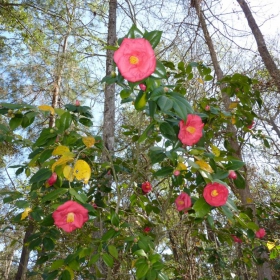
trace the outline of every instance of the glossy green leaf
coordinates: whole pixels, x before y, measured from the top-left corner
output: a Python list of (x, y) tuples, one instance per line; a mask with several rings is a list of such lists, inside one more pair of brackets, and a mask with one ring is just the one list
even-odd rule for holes
[(241, 189), (245, 189), (246, 185), (246, 182), (244, 178), (240, 173), (241, 172), (236, 171), (235, 173), (237, 174), (237, 178), (233, 180), (233, 182), (236, 187), (236, 188)]
[(147, 273), (149, 269), (149, 266), (147, 262), (143, 263), (141, 263), (137, 265), (137, 261), (136, 264), (136, 276), (137, 278), (141, 278), (144, 277)]
[(142, 110), (144, 109), (147, 102), (147, 92), (142, 91), (141, 90), (138, 94), (134, 103), (134, 106), (136, 110)]
[(57, 189), (49, 193), (42, 198), (42, 202), (51, 201), (52, 201), (68, 192), (68, 189), (62, 188), (61, 189)]
[(164, 167), (157, 171), (152, 175), (155, 177), (164, 177), (173, 173), (174, 168), (170, 166), (166, 166), (168, 167)]
[(157, 103), (161, 110), (165, 112), (169, 111), (173, 106), (173, 101), (167, 97), (163, 95), (161, 96), (157, 99)]
[(211, 206), (208, 204), (207, 203), (204, 199), (204, 197), (203, 199), (202, 197), (197, 200), (196, 201), (193, 206), (192, 208), (196, 211), (195, 212), (196, 217), (202, 218), (203, 217), (209, 213), (211, 209)]
[(159, 79), (166, 79), (167, 77), (165, 68), (163, 64), (159, 61), (157, 61), (156, 66), (156, 68), (153, 74), (152, 73), (152, 77)]
[(140, 137), (139, 136), (138, 143), (139, 143), (143, 142), (147, 137), (149, 132), (154, 129), (154, 124), (152, 123), (150, 123), (146, 129), (144, 131)]
[(143, 37), (149, 41), (152, 46), (152, 48), (155, 48), (158, 44), (160, 41), (162, 35), (162, 31), (155, 30), (155, 31), (150, 32), (146, 33), (146, 31)]
[(178, 139), (177, 135), (174, 130), (172, 126), (167, 122), (162, 122), (159, 127), (160, 131), (164, 137), (172, 141), (176, 141)]
[(246, 164), (242, 161), (236, 160), (232, 160), (227, 164), (225, 166), (227, 170), (235, 170), (239, 169), (245, 165)]
[(55, 246), (54, 242), (51, 238), (45, 237), (43, 240), (43, 242), (44, 250), (48, 251), (53, 250)]
[(104, 262), (107, 266), (112, 268), (114, 263), (114, 260), (113, 259), (109, 254), (105, 253), (103, 255), (102, 253), (102, 258)]
[(70, 188), (69, 191), (70, 194), (76, 199), (80, 202), (82, 203), (86, 203), (86, 198), (85, 200), (84, 196), (80, 195), (74, 188)]
[(63, 113), (59, 120), (59, 124), (58, 128), (62, 131), (63, 131), (67, 130), (70, 126), (72, 121), (72, 115), (68, 112), (64, 112), (66, 113)]
[(109, 253), (116, 259), (118, 259), (118, 252), (115, 246), (113, 245), (109, 245), (108, 248)]
[(87, 118), (81, 118), (80, 117), (79, 122), (85, 126), (89, 127), (93, 126), (93, 122), (89, 119)]
[(24, 117), (14, 117), (10, 120), (9, 125), (12, 130), (14, 130), (21, 125), (23, 118)]
[(31, 177), (30, 182), (30, 184), (39, 182), (44, 181), (50, 178), (52, 174), (52, 171), (50, 169), (46, 168), (43, 168), (39, 170)]

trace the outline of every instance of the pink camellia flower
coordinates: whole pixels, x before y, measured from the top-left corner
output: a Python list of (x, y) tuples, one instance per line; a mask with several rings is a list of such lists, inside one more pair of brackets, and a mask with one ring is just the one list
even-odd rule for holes
[(209, 111), (210, 110), (210, 106), (208, 105), (206, 105), (205, 108), (206, 111)]
[(210, 183), (206, 185), (203, 192), (203, 196), (205, 200), (209, 205), (217, 207), (225, 204), (227, 200), (229, 192), (227, 188), (223, 185), (216, 182), (212, 183)]
[(237, 174), (232, 170), (230, 170), (228, 176), (228, 178), (235, 180), (237, 178)]
[(146, 89), (146, 85), (144, 84), (139, 84), (140, 89), (143, 91), (147, 90)]
[(141, 184), (143, 185), (141, 186), (142, 190), (145, 194), (149, 193), (152, 189), (152, 187), (150, 183), (150, 182), (147, 181)]
[(234, 235), (232, 235), (233, 241), (236, 243), (242, 243), (242, 240), (236, 236)]
[(266, 232), (264, 228), (260, 228), (255, 234), (256, 238), (262, 239), (266, 234)]
[(185, 123), (182, 119), (179, 124), (180, 128), (178, 136), (179, 140), (185, 145), (191, 146), (195, 144), (199, 141), (202, 136), (202, 132), (204, 124), (202, 122), (201, 118), (197, 115), (189, 114)]
[(179, 176), (180, 175), (180, 171), (178, 170), (174, 170), (173, 175), (175, 176)]
[(187, 193), (183, 192), (176, 198), (175, 202), (176, 206), (176, 207), (178, 211), (186, 210), (186, 209), (191, 207), (191, 199), (189, 195)]
[(145, 232), (143, 233), (148, 233), (152, 230), (151, 229), (150, 227), (145, 227), (143, 231)]
[(57, 175), (54, 171), (51, 176), (46, 182), (46, 186), (49, 186), (47, 187), (51, 186), (56, 182), (57, 178)]
[(75, 106), (80, 106), (80, 101), (78, 100), (75, 101)]
[(251, 124), (247, 126), (248, 129), (252, 129), (255, 123), (253, 120)]
[(63, 229), (63, 230), (67, 232), (71, 232), (76, 229), (82, 227), (84, 223), (88, 220), (88, 210), (81, 205), (74, 201), (68, 201), (58, 207), (53, 213), (52, 216), (54, 220), (54, 224), (58, 227)]
[(120, 72), (125, 79), (131, 82), (135, 82), (143, 80), (149, 76), (155, 71), (156, 67), (156, 59), (154, 51), (149, 41), (143, 38), (130, 39), (125, 37), (121, 44), (119, 49), (114, 53), (114, 60)]

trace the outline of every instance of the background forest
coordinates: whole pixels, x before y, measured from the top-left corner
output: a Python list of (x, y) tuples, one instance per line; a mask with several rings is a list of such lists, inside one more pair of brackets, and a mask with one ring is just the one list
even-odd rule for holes
[[(280, 279), (280, 201), (278, 195), (280, 183), (280, 108), (279, 35), (271, 22), (275, 22), (279, 8), (265, 2), (244, 0), (228, 1), (210, 0), (166, 1), (126, 0), (122, 1), (52, 0), (0, 0), (0, 182), (0, 279), (45, 279), (109, 279), (176, 280), (237, 279), (263, 280)], [(124, 37), (130, 39), (145, 38), (155, 52), (156, 64), (153, 74), (133, 82), (122, 75), (114, 53), (119, 50)], [(187, 144), (177, 135), (181, 133), (180, 123), (195, 115), (203, 121), (203, 134), (195, 143)], [(219, 205), (209, 204), (204, 194), (207, 185), (214, 183), (223, 185), (229, 192), (226, 202)], [(67, 225), (74, 223), (76, 215), (86, 215), (76, 230), (58, 225), (55, 213), (69, 201), (79, 204), (62, 214), (67, 218)], [(178, 207), (182, 194), (190, 199), (183, 208)], [(196, 133), (192, 126), (189, 133)]]

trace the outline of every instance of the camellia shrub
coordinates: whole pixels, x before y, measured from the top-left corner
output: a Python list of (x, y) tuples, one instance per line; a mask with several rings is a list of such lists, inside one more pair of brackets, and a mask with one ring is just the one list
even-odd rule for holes
[[(141, 131), (126, 131), (125, 137), (131, 137), (131, 141), (139, 146), (144, 145), (150, 147), (144, 152), (149, 162), (149, 167), (145, 174), (133, 174), (130, 160), (117, 153), (103, 159), (108, 153), (100, 136), (91, 134), (92, 120), (91, 108), (76, 101), (75, 105), (67, 104), (62, 110), (46, 105), (36, 105), (2, 103), (0, 113), (9, 121), (9, 126), (1, 125), (1, 140), (32, 149), (26, 162), (10, 168), (16, 168), (16, 175), (25, 176), (28, 181), (27, 188), (4, 192), (4, 201), (17, 207), (12, 223), (26, 229), (32, 224), (32, 233), (26, 244), (38, 257), (31, 275), (40, 274), (44, 280), (61, 279), (96, 279), (103, 276), (102, 262), (108, 274), (121, 278), (125, 275), (134, 275), (134, 279), (179, 279), (185, 272), (173, 263), (164, 255), (159, 254), (158, 246), (168, 238), (168, 232), (174, 229), (170, 219), (165, 218), (171, 213), (175, 213), (185, 226), (192, 224), (197, 230), (192, 235), (206, 243), (204, 236), (198, 234), (200, 226), (206, 223), (219, 238), (220, 242), (233, 246), (234, 242), (241, 244), (262, 243), (266, 232), (252, 221), (252, 213), (235, 204), (236, 199), (231, 190), (231, 186), (240, 189), (245, 188), (243, 163), (234, 157), (234, 150), (230, 147), (227, 133), (223, 134), (223, 144), (215, 144), (215, 136), (225, 129), (228, 123), (234, 123), (238, 127), (244, 126), (244, 131), (248, 131), (248, 126), (256, 116), (248, 115), (244, 110), (252, 112), (253, 105), (261, 103), (259, 95), (250, 87), (255, 82), (239, 73), (220, 81), (225, 85), (224, 89), (230, 96), (239, 98), (246, 106), (227, 111), (217, 105), (217, 99), (203, 97), (194, 109), (186, 98), (185, 81), (192, 80), (196, 74), (204, 83), (214, 83), (210, 68), (199, 62), (184, 63), (180, 62), (175, 66), (174, 62), (157, 60), (154, 50), (160, 42), (162, 31), (142, 32), (133, 25), (126, 37), (119, 40), (119, 47), (115, 47), (114, 59), (118, 72), (104, 78), (102, 82), (117, 83), (122, 104), (134, 109), (134, 113), (145, 117), (145, 128)], [(41, 127), (38, 138), (33, 141), (16, 137), (15, 130), (21, 130), (40, 122), (41, 117), (55, 117), (55, 127)], [(229, 223), (214, 222), (218, 213)], [(245, 120), (239, 121), (239, 116), (250, 116)], [(246, 248), (246, 255), (253, 254), (251, 249)], [(209, 264), (215, 261), (210, 255)], [(36, 265), (44, 269), (36, 271)], [(237, 86), (241, 91), (235, 92)], [(168, 253), (172, 254), (171, 246)]]

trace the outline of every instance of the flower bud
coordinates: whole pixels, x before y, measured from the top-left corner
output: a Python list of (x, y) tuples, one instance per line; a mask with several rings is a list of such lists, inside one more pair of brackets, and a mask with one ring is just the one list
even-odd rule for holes
[(143, 91), (147, 90), (146, 89), (146, 85), (144, 84), (139, 84), (140, 89)]
[(180, 171), (178, 170), (174, 170), (173, 175), (175, 176), (179, 176), (180, 175)]
[(75, 106), (80, 106), (80, 101), (78, 100), (75, 101)]
[(237, 174), (232, 170), (230, 170), (228, 176), (228, 178), (235, 180), (237, 178)]
[(51, 186), (56, 182), (57, 178), (57, 175), (54, 171), (54, 174), (53, 172), (51, 176), (47, 181), (47, 185), (50, 186)]
[(164, 92), (168, 92), (170, 90), (166, 87), (163, 88)]

